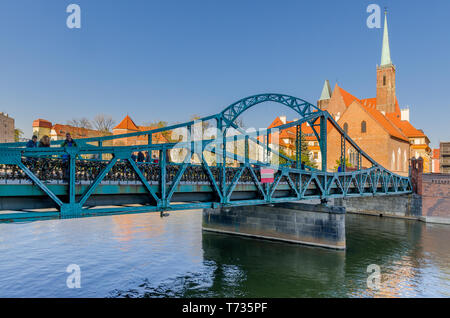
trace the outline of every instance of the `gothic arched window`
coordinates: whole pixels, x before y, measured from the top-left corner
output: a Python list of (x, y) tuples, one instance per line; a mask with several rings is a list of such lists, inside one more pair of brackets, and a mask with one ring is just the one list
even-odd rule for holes
[(366, 121), (362, 121), (361, 124), (361, 133), (366, 133), (367, 129), (367, 126)]
[(349, 149), (348, 152), (349, 162), (353, 167), (357, 167), (358, 161), (358, 152), (353, 149)]
[(384, 74), (383, 79), (383, 86), (387, 85), (386, 84), (386, 77)]
[(391, 170), (395, 170), (395, 160), (396, 158), (394, 150), (392, 152), (391, 168)]
[(348, 124), (346, 123), (344, 123), (343, 128), (345, 133), (348, 134)]

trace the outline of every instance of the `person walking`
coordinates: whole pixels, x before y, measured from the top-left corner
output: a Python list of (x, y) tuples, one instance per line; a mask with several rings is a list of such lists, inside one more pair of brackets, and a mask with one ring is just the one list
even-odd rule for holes
[[(69, 170), (69, 155), (68, 153), (64, 153), (62, 156), (64, 176), (63, 177), (65, 181), (69, 182), (70, 177)], [(61, 143), (61, 147), (77, 147), (77, 143), (72, 138), (70, 133), (66, 133), (66, 138), (62, 144)]]
[(66, 133), (66, 138), (62, 144), (61, 143), (61, 147), (76, 147), (77, 145), (77, 143), (72, 138), (70, 133)]
[[(48, 183), (48, 180), (49, 176), (47, 175), (49, 168), (49, 159), (44, 156), (43, 157), (39, 159), (40, 173), (40, 178), (44, 183)], [(49, 148), (50, 146), (50, 141), (51, 143), (49, 136), (45, 135), (40, 139), (40, 141), (38, 145), (39, 148)]]
[[(37, 160), (35, 156), (34, 158), (35, 155), (31, 154), (31, 157), (27, 157), (26, 160), (30, 165), (30, 168), (33, 173), (35, 173), (35, 169)], [(37, 136), (35, 135), (33, 135), (31, 139), (26, 143), (26, 148), (36, 148), (38, 147)], [(34, 182), (33, 183), (34, 185)]]
[(49, 136), (45, 135), (40, 139), (40, 141), (38, 147), (43, 147), (45, 148), (50, 147), (50, 143), (51, 143)]
[(27, 142), (26, 147), (27, 148), (36, 148), (38, 146), (37, 139), (38, 139), (36, 135), (33, 135), (31, 139)]

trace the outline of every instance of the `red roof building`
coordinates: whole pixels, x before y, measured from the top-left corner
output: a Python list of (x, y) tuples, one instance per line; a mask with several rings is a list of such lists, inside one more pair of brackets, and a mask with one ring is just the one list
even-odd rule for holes
[[(115, 127), (113, 129), (113, 134), (116, 135), (132, 133), (147, 131), (159, 128), (155, 126), (138, 126), (127, 114), (124, 119)], [(148, 135), (140, 135), (142, 136), (125, 137), (127, 138), (114, 139), (114, 145), (116, 146), (143, 145), (148, 144)], [(167, 136), (171, 133), (164, 134), (159, 132), (152, 135), (152, 143), (165, 143), (169, 142)]]
[[(381, 65), (377, 67), (377, 97), (360, 99), (336, 84), (332, 91), (328, 80), (325, 81), (321, 96), (317, 103), (320, 108), (329, 112), (339, 124), (358, 145), (362, 149), (377, 162), (388, 169), (403, 175), (407, 175), (409, 168), (409, 158), (421, 156), (424, 160), (424, 172), (431, 172), (431, 149), (429, 145), (430, 141), (423, 131), (414, 127), (409, 120), (409, 109), (401, 109), (396, 96), (395, 67), (391, 62), (386, 19), (383, 40)], [(334, 170), (337, 161), (340, 157), (340, 134), (328, 124), (328, 134), (327, 164), (328, 170)], [(321, 156), (317, 141), (310, 127), (305, 124), (302, 128), (303, 133), (306, 133), (310, 155), (317, 163), (321, 161)], [(279, 145), (291, 152), (295, 150), (295, 126), (280, 133)], [(355, 149), (347, 146), (346, 155), (352, 165), (356, 165), (357, 158)], [(287, 122), (285, 118), (277, 117), (268, 128), (275, 127)], [(363, 160), (362, 166), (370, 166), (369, 161)]]

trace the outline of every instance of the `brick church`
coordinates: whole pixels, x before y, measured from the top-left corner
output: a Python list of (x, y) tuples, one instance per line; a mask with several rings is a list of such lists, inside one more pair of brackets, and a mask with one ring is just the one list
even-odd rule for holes
[[(355, 142), (378, 163), (390, 170), (403, 175), (408, 175), (409, 159), (413, 157), (423, 157), (425, 171), (431, 168), (431, 150), (429, 146), (430, 141), (423, 131), (415, 128), (410, 122), (408, 108), (400, 109), (396, 94), (396, 85), (395, 80), (396, 70), (391, 60), (388, 33), (387, 15), (385, 15), (381, 62), (377, 68), (376, 97), (360, 99), (356, 97), (336, 84), (332, 91), (328, 79), (324, 85), (321, 96), (317, 104), (322, 109), (328, 111)], [(340, 156), (340, 138), (338, 132), (333, 128), (328, 133), (328, 169), (332, 170), (336, 165), (336, 161)], [(353, 149), (346, 149), (346, 156), (354, 167), (357, 159), (356, 153)], [(370, 167), (369, 163), (363, 159), (362, 167)]]

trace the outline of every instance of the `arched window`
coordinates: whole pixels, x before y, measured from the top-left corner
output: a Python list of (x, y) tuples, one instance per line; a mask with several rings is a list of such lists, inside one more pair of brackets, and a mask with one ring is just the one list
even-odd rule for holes
[(361, 124), (361, 133), (366, 133), (367, 129), (367, 126), (366, 121), (362, 121)]
[(357, 151), (353, 149), (349, 149), (348, 152), (349, 163), (354, 167), (357, 167), (358, 163), (358, 155)]
[(393, 149), (392, 153), (391, 168), (391, 170), (395, 170), (395, 153)]
[(383, 79), (383, 86), (387, 85), (386, 84), (386, 77), (384, 74)]
[(404, 150), (404, 156), (403, 171), (407, 171), (408, 170), (407, 155), (406, 150)]
[(346, 123), (344, 123), (343, 128), (345, 133), (348, 134), (348, 124)]
[(402, 163), (401, 156), (401, 150), (399, 146), (398, 150), (397, 159), (397, 171), (400, 171), (401, 167), (401, 161)]

